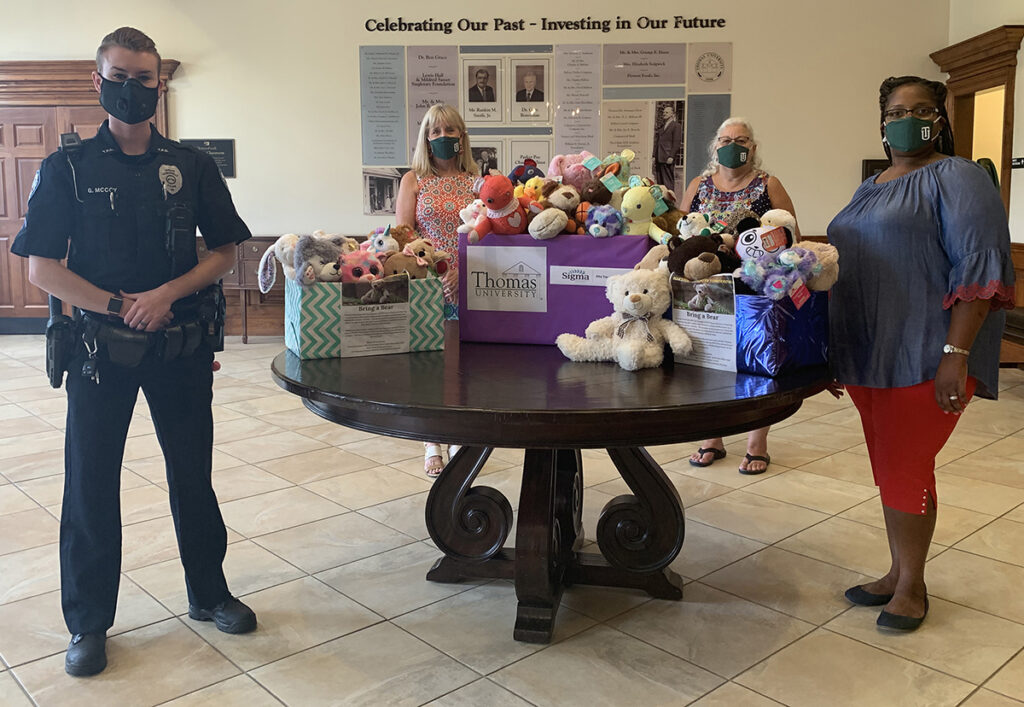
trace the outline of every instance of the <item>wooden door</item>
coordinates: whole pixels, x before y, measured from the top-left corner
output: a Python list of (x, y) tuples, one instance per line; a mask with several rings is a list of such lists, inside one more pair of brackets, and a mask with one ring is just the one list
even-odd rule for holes
[(56, 110), (58, 133), (77, 132), (82, 140), (94, 137), (103, 121), (108, 117), (106, 111), (98, 103), (94, 106), (59, 106)]
[(24, 108), (0, 108), (0, 316), (13, 317), (48, 317), (47, 294), (29, 283), (27, 273), (28, 260), (11, 254), (10, 247), (23, 222), (34, 178), (41, 162), (55, 148), (57, 141), (56, 110), (51, 107), (28, 107)]

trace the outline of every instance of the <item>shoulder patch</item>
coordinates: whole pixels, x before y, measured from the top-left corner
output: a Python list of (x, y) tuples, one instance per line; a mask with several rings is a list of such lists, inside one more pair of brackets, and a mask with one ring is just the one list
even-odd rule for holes
[(40, 183), (40, 172), (37, 168), (30, 190), (28, 198), (30, 200), (36, 191)]

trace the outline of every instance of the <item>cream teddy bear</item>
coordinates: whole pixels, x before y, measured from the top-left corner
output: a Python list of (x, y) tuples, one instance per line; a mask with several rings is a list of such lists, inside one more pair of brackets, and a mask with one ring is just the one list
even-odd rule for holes
[(683, 328), (662, 316), (671, 304), (671, 292), (666, 270), (636, 270), (609, 278), (605, 294), (615, 310), (612, 315), (593, 321), (585, 330), (585, 339), (570, 333), (557, 336), (556, 344), (565, 356), (574, 361), (615, 361), (625, 370), (635, 370), (661, 365), (664, 353), (664, 345), (667, 341), (675, 354), (688, 355), (692, 349), (692, 342)]

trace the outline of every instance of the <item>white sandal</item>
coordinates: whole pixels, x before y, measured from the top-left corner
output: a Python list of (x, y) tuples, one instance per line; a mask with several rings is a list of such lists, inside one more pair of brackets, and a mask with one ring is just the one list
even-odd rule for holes
[[(428, 477), (435, 478), (440, 475), (444, 468), (444, 461), (441, 448), (438, 444), (430, 443), (424, 443), (425, 452), (424, 461), (424, 472)], [(440, 464), (430, 462), (434, 458), (439, 458)]]
[(448, 445), (448, 458), (450, 462), (452, 459), (461, 448), (461, 445)]

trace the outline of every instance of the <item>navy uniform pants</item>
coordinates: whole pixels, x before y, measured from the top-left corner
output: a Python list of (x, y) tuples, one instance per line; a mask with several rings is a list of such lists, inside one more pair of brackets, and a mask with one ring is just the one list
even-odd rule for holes
[(222, 568), (226, 550), (226, 531), (211, 482), (213, 425), (212, 418), (212, 350), (203, 343), (192, 356), (164, 363), (147, 356), (139, 367), (125, 368), (99, 359), (100, 384), (80, 376), (84, 354), (73, 359), (67, 379), (68, 409), (65, 443), (65, 479), (60, 531), (60, 553), (62, 604), (66, 624), (71, 633), (103, 633), (114, 623), (121, 564), (120, 474), (127, 432), (140, 387), (145, 395), (165, 460), (170, 505), (190, 604), (210, 609), (230, 596)]

